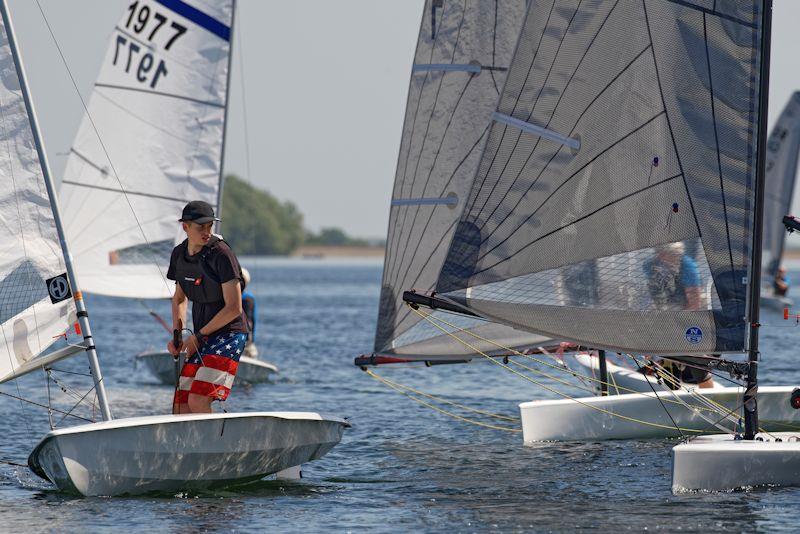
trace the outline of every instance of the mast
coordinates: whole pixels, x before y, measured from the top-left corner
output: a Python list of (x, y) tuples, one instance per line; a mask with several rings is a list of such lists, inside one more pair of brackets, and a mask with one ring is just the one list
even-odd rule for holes
[[(228, 112), (230, 92), (230, 83), (233, 64), (234, 26), (235, 22), (237, 5), (236, 0), (232, 0), (232, 11), (231, 15), (228, 66), (226, 77), (225, 110), (224, 108), (222, 142), (220, 156), (220, 165), (216, 211), (217, 217), (222, 218), (222, 204), (224, 181), (224, 168)], [(216, 223), (216, 232), (221, 234), (221, 221)]]
[(750, 323), (748, 359), (750, 364), (748, 372), (746, 389), (743, 397), (745, 426), (744, 439), (753, 440), (758, 430), (757, 391), (757, 376), (759, 353), (759, 329), (762, 251), (766, 156), (766, 143), (767, 131), (771, 30), (772, 0), (763, 0), (762, 11), (762, 41), (760, 62), (761, 68), (759, 102), (759, 115), (756, 169), (756, 183), (754, 199), (754, 214), (753, 239), (750, 280), (749, 311), (748, 315)]
[(46, 154), (44, 150), (33, 103), (30, 97), (23, 64), (16, 44), (16, 40), (6, 0), (0, 0), (0, 8), (10, 47), (17, 72), (24, 101), (51, 208), (65, 263), (69, 283), (72, 290), (77, 312), (78, 320), (87, 346), (86, 350), (99, 402), (103, 420), (107, 421), (112, 419), (110, 408), (103, 381), (100, 367), (88, 319), (88, 313), (76, 278), (61, 219), (58, 204)]

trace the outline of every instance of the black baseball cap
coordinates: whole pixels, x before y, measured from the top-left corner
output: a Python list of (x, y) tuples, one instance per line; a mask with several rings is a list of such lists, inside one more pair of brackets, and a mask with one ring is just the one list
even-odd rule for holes
[(207, 202), (196, 200), (188, 203), (183, 209), (181, 218), (178, 220), (181, 222), (193, 222), (199, 224), (205, 224), (214, 221), (220, 221), (220, 219), (215, 217), (213, 207)]

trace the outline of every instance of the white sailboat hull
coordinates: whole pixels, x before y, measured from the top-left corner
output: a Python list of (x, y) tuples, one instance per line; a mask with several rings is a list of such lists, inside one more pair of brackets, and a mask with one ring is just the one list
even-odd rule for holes
[[(167, 352), (150, 352), (136, 355), (136, 363), (144, 363), (154, 376), (163, 384), (174, 385), (176, 381), (175, 363), (172, 355)], [(252, 384), (267, 382), (271, 376), (278, 373), (278, 367), (270, 363), (245, 356), (241, 356), (239, 362), (235, 382), (239, 384), (245, 383)]]
[(214, 488), (249, 482), (322, 457), (340, 441), (345, 428), (350, 426), (346, 420), (307, 412), (259, 412), (250, 413), (170, 415), (130, 418), (90, 424), (52, 431), (44, 437), (29, 456), (28, 464), (35, 473), (49, 480), (61, 490), (86, 496), (108, 496)]
[[(698, 405), (695, 395), (687, 391), (660, 391), (655, 394), (649, 393), (614, 395), (568, 399), (532, 401), (520, 404), (523, 439), (526, 444), (542, 441), (581, 441), (660, 438), (681, 436), (664, 409), (665, 405), (677, 425), (682, 428), (712, 432), (720, 432), (718, 428), (712, 427), (707, 419), (714, 421), (720, 419), (720, 415), (705, 411), (705, 418), (682, 404), (673, 402), (677, 397), (691, 405)], [(794, 387), (788, 386), (761, 386), (759, 390), (758, 401), (761, 427), (771, 431), (800, 429), (800, 411), (791, 407), (789, 400)], [(743, 392), (741, 388), (731, 387), (705, 390), (702, 395), (732, 410), (738, 410)]]
[(761, 441), (735, 440), (732, 436), (719, 434), (700, 437), (673, 448), (672, 493), (681, 493), (689, 491), (720, 491), (764, 485), (791, 486), (800, 486), (800, 433), (779, 432), (767, 435), (760, 434)]

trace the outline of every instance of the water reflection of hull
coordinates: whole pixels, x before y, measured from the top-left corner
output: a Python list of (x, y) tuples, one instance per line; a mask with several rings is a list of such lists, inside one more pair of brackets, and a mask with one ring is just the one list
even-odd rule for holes
[(170, 415), (130, 418), (95, 423), (51, 431), (40, 442), (29, 456), (28, 464), (36, 474), (51, 481), (61, 490), (87, 496), (135, 494), (215, 488), (245, 483), (322, 457), (339, 442), (348, 423), (344, 420), (308, 412), (259, 412), (249, 413)]
[[(271, 375), (278, 373), (278, 369), (274, 364), (248, 357), (242, 355), (240, 359), (235, 381), (236, 384), (248, 383), (255, 384), (268, 381)], [(176, 381), (175, 363), (172, 356), (166, 352), (139, 353), (136, 357), (137, 363), (143, 362), (155, 377), (163, 384), (174, 385)]]

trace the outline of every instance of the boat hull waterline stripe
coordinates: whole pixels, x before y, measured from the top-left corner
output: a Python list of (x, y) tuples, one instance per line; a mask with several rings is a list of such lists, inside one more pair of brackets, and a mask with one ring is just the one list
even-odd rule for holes
[(390, 202), (392, 206), (421, 205), (458, 205), (458, 198), (454, 196), (440, 198), (441, 197), (436, 197), (411, 199), (394, 199)]
[(230, 27), (188, 4), (180, 0), (156, 0), (156, 2), (171, 10), (226, 41), (230, 41)]
[(579, 150), (581, 145), (579, 140), (573, 139), (543, 127), (532, 124), (498, 112), (492, 114), (492, 119), (496, 122), (511, 126), (527, 133), (533, 134), (569, 147), (575, 150)]

